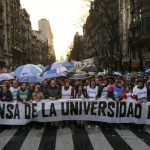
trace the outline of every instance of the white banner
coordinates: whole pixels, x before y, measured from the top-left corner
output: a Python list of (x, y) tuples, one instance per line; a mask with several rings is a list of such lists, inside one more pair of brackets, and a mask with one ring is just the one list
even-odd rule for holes
[(121, 101), (122, 102), (115, 102), (109, 99), (102, 99), (96, 100), (88, 99), (90, 100), (72, 99), (67, 100), (61, 99), (59, 100), (54, 101), (48, 100), (43, 100), (37, 103), (35, 102), (25, 104), (17, 102), (1, 102), (0, 105), (0, 124), (11, 125), (23, 125), (33, 121), (42, 122), (62, 121), (65, 120), (75, 120), (94, 121), (112, 123), (128, 123), (145, 124), (149, 124), (150, 126), (150, 102), (146, 103), (139, 104), (134, 100), (130, 99)]

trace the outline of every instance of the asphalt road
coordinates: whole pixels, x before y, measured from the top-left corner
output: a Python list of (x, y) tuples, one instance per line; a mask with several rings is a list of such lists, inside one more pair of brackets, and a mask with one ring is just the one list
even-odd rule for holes
[(40, 129), (36, 129), (32, 126), (18, 127), (14, 127), (10, 129), (4, 128), (3, 127), (0, 131), (0, 150), (114, 150), (132, 150), (130, 149), (137, 150), (150, 150), (150, 128), (148, 127), (143, 131), (137, 131), (139, 130), (133, 128), (131, 129), (122, 129), (124, 130), (116, 129), (93, 129), (95, 128), (89, 129), (84, 129), (86, 128), (78, 129), (74, 130), (70, 128), (59, 129), (53, 128), (48, 125), (46, 125)]

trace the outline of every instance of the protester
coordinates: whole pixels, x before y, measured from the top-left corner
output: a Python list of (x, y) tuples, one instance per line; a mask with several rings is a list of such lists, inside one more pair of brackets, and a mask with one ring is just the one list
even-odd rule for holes
[(124, 88), (123, 84), (124, 84), (122, 80), (121, 79), (117, 79), (119, 80), (116, 80), (115, 85), (113, 87), (109, 88), (109, 98), (110, 98), (116, 101), (117, 102), (121, 101), (124, 97)]
[[(55, 100), (60, 99), (62, 95), (61, 94), (61, 89), (57, 84), (55, 79), (51, 79), (50, 84), (47, 91), (47, 95), (50, 100)], [(59, 122), (52, 122), (51, 125), (53, 127), (59, 127)]]
[(21, 86), (22, 87), (18, 90), (17, 95), (17, 100), (21, 102), (25, 103), (30, 100), (31, 97), (30, 92), (28, 88), (26, 83), (22, 83)]
[(12, 87), (10, 87), (10, 90), (13, 96), (13, 100), (17, 100), (17, 93), (20, 88), (17, 80), (13, 80), (12, 85)]
[(126, 86), (125, 84), (125, 94), (124, 98), (126, 99), (130, 98), (134, 98), (132, 96), (132, 90), (131, 85), (127, 84)]
[(77, 84), (75, 91), (74, 98), (80, 98), (84, 99), (87, 98), (87, 94), (85, 89), (84, 88), (80, 83), (78, 86)]
[(62, 99), (68, 99), (73, 98), (74, 94), (74, 89), (73, 89), (71, 85), (70, 87), (70, 83), (69, 80), (65, 80), (64, 85), (63, 87), (62, 85), (62, 91), (61, 89), (62, 95)]
[(11, 91), (9, 89), (9, 85), (4, 83), (2, 85), (2, 90), (0, 92), (0, 100), (3, 101), (12, 101), (13, 99), (13, 97)]
[(38, 102), (44, 99), (44, 96), (42, 92), (41, 93), (41, 89), (39, 85), (36, 85), (33, 92), (31, 97), (31, 101), (34, 101)]
[[(96, 84), (95, 80), (91, 80), (89, 86), (88, 84), (86, 91), (87, 89), (87, 98), (94, 100), (98, 99), (97, 98), (98, 92), (98, 86), (96, 86)], [(95, 128), (98, 129), (99, 127), (97, 122), (88, 122), (88, 127), (87, 128), (89, 129), (93, 126), (91, 125), (95, 125)]]
[(95, 80), (92, 80), (89, 85), (88, 84), (86, 91), (87, 89), (87, 97), (89, 98), (96, 99), (98, 94), (98, 86), (96, 86), (96, 84)]
[[(33, 102), (38, 102), (44, 99), (44, 96), (42, 92), (41, 93), (41, 89), (39, 85), (35, 85), (34, 90), (31, 97), (30, 101)], [(35, 122), (34, 125), (36, 129), (40, 129), (44, 124), (39, 122)]]
[(61, 98), (61, 91), (60, 87), (56, 84), (56, 80), (52, 79), (50, 82), (50, 84), (47, 90), (47, 97), (51, 100), (55, 100)]
[(42, 83), (41, 87), (41, 91), (44, 95), (45, 99), (48, 99), (47, 93), (48, 87), (48, 81), (46, 80), (45, 79)]
[(28, 86), (29, 91), (30, 95), (31, 98), (32, 94), (34, 91), (35, 84), (33, 83), (29, 83)]
[[(111, 86), (107, 78), (104, 78), (102, 84), (99, 85), (98, 94), (97, 93), (97, 98), (109, 98), (109, 93), (113, 87), (112, 88), (112, 84)], [(110, 94), (111, 94), (111, 93), (110, 92)]]
[(147, 102), (147, 89), (143, 79), (139, 79), (137, 82), (137, 84), (133, 89), (133, 95), (134, 97), (137, 101), (139, 103)]

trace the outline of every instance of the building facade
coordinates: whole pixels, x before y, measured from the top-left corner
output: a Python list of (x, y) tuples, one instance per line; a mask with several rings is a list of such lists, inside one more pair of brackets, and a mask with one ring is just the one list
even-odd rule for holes
[(1, 0), (0, 3), (0, 28), (0, 53), (0, 67), (6, 67), (9, 69), (20, 65), (30, 60), (28, 58), (28, 54), (31, 48), (31, 26), (30, 17), (26, 10), (21, 8), (21, 5), (19, 0), (7, 0), (3, 1)]
[(32, 35), (32, 44), (31, 48), (32, 46), (31, 54), (32, 52), (31, 59), (32, 63), (36, 64), (40, 64), (44, 65), (44, 66), (49, 64), (48, 49), (48, 41), (47, 37), (43, 35), (40, 31), (37, 31), (33, 30)]
[[(47, 37), (48, 41), (49, 51), (48, 50), (50, 60), (54, 59), (52, 58), (56, 56), (55, 55), (53, 44), (53, 35), (49, 21), (46, 19), (42, 19), (38, 21), (38, 27), (40, 32)], [(54, 60), (55, 62), (55, 59)]]

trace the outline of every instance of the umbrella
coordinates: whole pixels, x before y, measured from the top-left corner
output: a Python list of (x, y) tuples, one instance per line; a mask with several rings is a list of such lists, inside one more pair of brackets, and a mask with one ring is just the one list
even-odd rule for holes
[(48, 79), (51, 78), (64, 77), (66, 77), (66, 74), (62, 72), (58, 73), (56, 73), (56, 70), (52, 70), (45, 72), (42, 76), (42, 80)]
[(69, 70), (71, 70), (75, 68), (73, 63), (71, 62), (59, 62), (62, 63), (64, 67), (65, 67)]
[(1, 74), (0, 75), (0, 81), (9, 80), (15, 79), (14, 78), (11, 74), (7, 73), (3, 73)]
[(18, 81), (19, 79), (19, 82), (40, 82), (42, 78), (41, 79), (40, 75), (42, 72), (42, 70), (35, 65), (29, 64), (25, 65), (24, 65), (17, 68), (14, 73), (14, 77), (15, 75)]
[(45, 68), (43, 65), (39, 64), (37, 65), (35, 65), (43, 71)]
[(150, 69), (147, 69), (145, 72), (149, 74), (150, 74)]
[(113, 75), (123, 77), (123, 75), (119, 72), (114, 72)]
[[(63, 70), (61, 68), (65, 68), (65, 71), (74, 69), (74, 64), (70, 62), (56, 62), (50, 65), (46, 66), (45, 70), (43, 72), (45, 72), (51, 70), (51, 69), (60, 68), (60, 70)], [(64, 70), (63, 71), (64, 71)]]
[(81, 71), (92, 72), (103, 72), (103, 71), (102, 67), (101, 69), (99, 69), (95, 66), (85, 66), (81, 68)]
[(51, 65), (47, 66), (47, 67), (44, 72), (43, 74), (43, 78), (53, 78), (57, 77), (66, 76), (66, 73), (65, 73), (67, 70), (66, 66), (65, 68), (64, 65), (60, 62), (56, 62)]
[(89, 77), (89, 75), (87, 74), (75, 74), (70, 78), (73, 79), (85, 79)]

